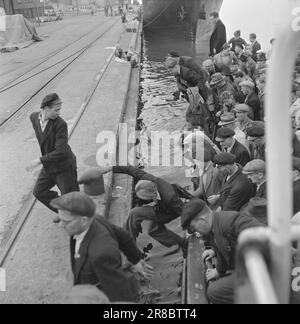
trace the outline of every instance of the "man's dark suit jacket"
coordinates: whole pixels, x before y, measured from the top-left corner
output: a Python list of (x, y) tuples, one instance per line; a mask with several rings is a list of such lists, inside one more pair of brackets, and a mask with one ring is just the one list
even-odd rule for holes
[(213, 32), (210, 39), (210, 55), (213, 56), (214, 54), (214, 49), (216, 49), (217, 54), (221, 52), (223, 48), (223, 46), (227, 41), (226, 28), (222, 21), (220, 19), (216, 24)]
[(293, 187), (294, 201), (293, 205), (294, 211), (294, 215), (300, 212), (300, 180), (296, 180), (298, 181), (294, 182)]
[(163, 179), (154, 176), (136, 167), (129, 166), (127, 167), (115, 166), (117, 167), (113, 167), (113, 172), (116, 173), (126, 174), (132, 176), (136, 181), (145, 180), (151, 181), (155, 184), (160, 195), (162, 199), (158, 203), (156, 210), (156, 214), (160, 223), (169, 223), (171, 219), (175, 219), (181, 216), (182, 211), (183, 207), (183, 203), (175, 189), (172, 185)]
[(111, 301), (135, 301), (136, 297), (136, 293), (133, 286), (122, 270), (122, 263), (121, 250), (132, 264), (136, 264), (142, 259), (142, 255), (129, 235), (125, 230), (111, 224), (103, 217), (97, 216), (87, 233), (82, 242), (79, 251), (79, 259), (74, 259), (76, 241), (71, 238), (71, 261), (74, 278), (74, 285), (79, 285), (88, 284), (96, 286), (106, 294)]
[(250, 199), (254, 196), (255, 192), (255, 188), (252, 183), (248, 180), (247, 176), (242, 173), (242, 169), (239, 165), (239, 169), (227, 182), (225, 177), (220, 194), (221, 196), (219, 205), (221, 206), (223, 211), (240, 211), (243, 206), (248, 203)]
[[(206, 86), (206, 82), (208, 79), (207, 73), (192, 57), (186, 56), (181, 56), (179, 60), (179, 65), (182, 67), (186, 68), (195, 72), (197, 76), (199, 92), (204, 99), (207, 100), (208, 96), (208, 90)], [(186, 76), (187, 80), (185, 80), (185, 75), (189, 72), (183, 71), (181, 71), (181, 78), (188, 82), (190, 77)]]
[(256, 193), (255, 196), (255, 197), (259, 198), (263, 198), (267, 199), (267, 182), (264, 182), (259, 188)]
[(217, 212), (214, 214), (213, 229), (212, 228), (213, 234), (214, 247), (217, 257), (217, 270), (222, 277), (226, 272), (234, 270), (235, 266), (235, 253), (237, 245), (238, 238), (241, 232), (246, 229), (256, 227), (264, 227), (264, 225), (254, 218), (242, 215), (240, 213), (227, 211), (228, 212)]
[(253, 93), (248, 96), (245, 101), (245, 105), (246, 104), (252, 108), (254, 115), (254, 120), (261, 120), (262, 112), (261, 104), (259, 98), (257, 94), (253, 92)]
[(236, 156), (236, 163), (240, 164), (240, 165), (244, 166), (249, 162), (251, 161), (250, 155), (246, 147), (240, 143), (236, 140), (234, 145), (230, 153)]
[(39, 112), (31, 114), (30, 119), (32, 123), (37, 138), (40, 146), (42, 156), (41, 161), (45, 169), (49, 173), (60, 173), (76, 163), (75, 157), (68, 143), (68, 128), (66, 123), (63, 119), (59, 117), (54, 120), (49, 120), (44, 132), (42, 132), (39, 119)]

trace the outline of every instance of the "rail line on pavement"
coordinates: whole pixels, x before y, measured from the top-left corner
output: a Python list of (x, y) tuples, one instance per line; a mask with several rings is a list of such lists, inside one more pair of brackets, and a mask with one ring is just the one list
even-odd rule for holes
[[(11, 228), (8, 237), (4, 238), (4, 242), (1, 242), (0, 247), (0, 268), (4, 265), (5, 261), (15, 245), (23, 228), (31, 213), (37, 201), (35, 197), (31, 196), (29, 200), (24, 203), (24, 207), (19, 210), (25, 210), (19, 214), (18, 218), (19, 218), (13, 228)], [(99, 72), (92, 87), (88, 91), (83, 104), (80, 109), (75, 116), (74, 121), (69, 131), (69, 139), (71, 138), (81, 119), (83, 115), (87, 109), (92, 98), (96, 90), (99, 86), (114, 57), (114, 53), (112, 53), (108, 59), (106, 63)], [(94, 42), (100, 38), (98, 37)]]
[[(47, 54), (47, 55), (42, 57), (38, 63), (32, 66), (30, 66), (32, 62), (29, 63), (24, 66), (20, 67), (20, 70), (29, 66), (31, 67), (24, 72), (23, 72), (15, 78), (12, 80), (8, 82), (3, 86), (1, 87), (0, 92), (1, 93), (9, 89), (12, 83), (14, 83), (21, 78), (32, 71), (33, 70), (37, 68), (41, 65), (46, 62), (50, 59), (59, 54), (72, 45), (78, 42), (84, 38), (88, 36), (97, 28), (103, 25), (103, 23), (100, 24), (95, 26), (87, 32), (76, 39), (59, 48), (52, 52)], [(17, 70), (15, 69), (0, 74), (0, 78), (1, 77)], [(117, 19), (111, 26), (111, 27), (119, 21)], [(106, 21), (109, 22), (111, 21)]]
[[(0, 123), (0, 129), (8, 122), (12, 120), (24, 107), (55, 79), (59, 76), (71, 65), (78, 59), (90, 48), (100, 39), (113, 27), (118, 23), (118, 19), (106, 29), (99, 35), (94, 39), (86, 45), (82, 47), (74, 53), (73, 54), (68, 56), (66, 60), (71, 59), (70, 61), (61, 68), (60, 68), (58, 72), (57, 72), (41, 86), (27, 99), (18, 107), (3, 120)], [(62, 62), (56, 62), (55, 66)]]

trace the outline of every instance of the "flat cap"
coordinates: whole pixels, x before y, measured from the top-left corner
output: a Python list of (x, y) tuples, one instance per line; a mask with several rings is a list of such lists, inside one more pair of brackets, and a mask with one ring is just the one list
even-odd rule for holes
[(253, 160), (248, 163), (247, 163), (243, 169), (243, 173), (245, 174), (260, 173), (266, 173), (266, 163), (262, 160), (261, 160), (255, 159), (257, 160)]
[(235, 122), (236, 122), (235, 115), (232, 113), (225, 113), (221, 115), (219, 124), (217, 125), (222, 126), (223, 126), (231, 124)]
[(171, 69), (178, 65), (177, 59), (173, 57), (168, 57), (165, 62), (166, 67), (169, 69)]
[(224, 84), (226, 84), (226, 78), (223, 74), (219, 73), (216, 73), (212, 75), (210, 85), (213, 86), (220, 86)]
[(94, 216), (96, 211), (96, 206), (92, 199), (84, 193), (82, 192), (72, 192), (62, 196), (51, 201), (50, 205), (55, 208), (59, 210), (69, 211), (71, 213), (75, 215), (84, 216), (88, 217), (90, 218)]
[(237, 105), (236, 105), (234, 109), (236, 113), (237, 112), (242, 112), (249, 113), (250, 111), (250, 107), (248, 105), (244, 104), (239, 104)]
[(42, 101), (40, 108), (43, 109), (48, 106), (52, 104), (55, 101), (59, 99), (59, 98), (58, 94), (54, 93), (51, 93), (44, 97), (44, 99)]
[(147, 201), (148, 201), (156, 199), (158, 195), (157, 188), (154, 182), (146, 180), (140, 180), (137, 184), (135, 188), (136, 196), (141, 199)]
[(248, 137), (263, 137), (265, 135), (265, 131), (264, 128), (256, 126), (252, 127), (251, 127), (246, 130), (246, 133)]
[(244, 80), (246, 81), (242, 81), (239, 85), (241, 87), (248, 87), (252, 89), (256, 86), (255, 85), (252, 81), (248, 80)]
[(191, 222), (198, 214), (202, 212), (207, 205), (203, 200), (196, 198), (195, 198), (191, 200), (184, 206), (181, 217), (181, 225), (184, 230), (186, 230), (189, 226)]
[(220, 166), (225, 165), (231, 165), (235, 163), (236, 161), (236, 156), (230, 153), (221, 153), (217, 155), (216, 154), (214, 161), (215, 164)]
[(217, 132), (216, 141), (218, 141), (218, 142), (222, 141), (227, 138), (230, 138), (235, 136), (235, 131), (232, 130), (232, 129), (225, 127), (220, 128)]
[(243, 215), (253, 218), (257, 219), (260, 222), (265, 225), (268, 225), (268, 217), (267, 200), (264, 198), (255, 197), (250, 200), (248, 205), (247, 206), (241, 213)]
[(296, 170), (300, 172), (300, 158), (294, 157), (293, 158), (293, 170)]

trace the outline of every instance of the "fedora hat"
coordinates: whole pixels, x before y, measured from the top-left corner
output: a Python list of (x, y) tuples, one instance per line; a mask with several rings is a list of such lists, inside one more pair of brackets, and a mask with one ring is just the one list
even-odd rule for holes
[(242, 211), (242, 215), (243, 215), (257, 219), (260, 222), (265, 225), (268, 225), (267, 208), (267, 201), (265, 198), (261, 198), (255, 197), (250, 200), (249, 203), (246, 208)]
[(236, 122), (235, 115), (232, 113), (226, 113), (222, 114), (220, 118), (220, 122), (217, 124), (220, 126), (224, 126), (229, 125), (235, 122)]
[(212, 78), (210, 84), (212, 86), (217, 86), (215, 87), (221, 86), (225, 84), (226, 84), (226, 78), (223, 74), (219, 73), (216, 73), (212, 75)]

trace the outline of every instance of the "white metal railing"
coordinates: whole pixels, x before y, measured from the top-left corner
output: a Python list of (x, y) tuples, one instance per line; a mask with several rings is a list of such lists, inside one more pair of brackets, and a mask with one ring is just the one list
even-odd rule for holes
[(255, 249), (248, 248), (245, 252), (245, 264), (249, 279), (251, 285), (254, 293), (254, 297), (258, 304), (278, 304), (278, 299), (277, 299), (273, 284), (265, 261), (261, 253)]

